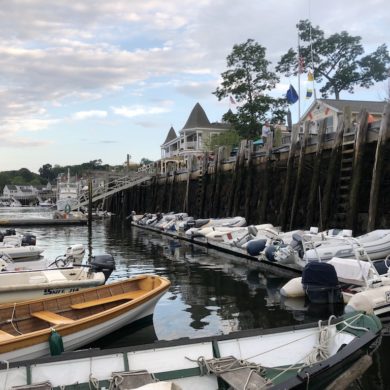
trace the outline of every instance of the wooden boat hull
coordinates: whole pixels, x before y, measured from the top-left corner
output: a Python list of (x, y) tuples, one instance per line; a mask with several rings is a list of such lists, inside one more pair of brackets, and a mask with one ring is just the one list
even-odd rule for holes
[[(109, 350), (85, 350), (56, 357), (12, 364), (7, 368), (5, 364), (0, 366), (0, 382), (8, 381), (8, 386), (25, 385), (33, 377), (33, 384), (49, 380), (52, 387), (70, 386), (76, 383), (79, 389), (88, 389), (90, 378), (101, 387), (108, 388), (112, 373), (133, 370), (145, 370), (160, 380), (172, 380), (184, 390), (207, 390), (211, 388), (219, 388), (218, 383), (221, 379), (212, 374), (208, 375), (198, 367), (199, 358), (212, 359), (222, 356), (232, 356), (237, 359), (244, 359), (256, 364), (260, 363), (265, 370), (264, 378), (273, 378), (273, 383), (267, 389), (286, 389), (307, 388), (310, 381), (310, 389), (316, 388), (322, 389), (363, 354), (368, 351), (380, 334), (380, 322), (374, 317), (361, 315), (359, 322), (352, 322), (353, 325), (366, 327), (367, 331), (355, 332), (357, 336), (345, 332), (345, 337), (331, 348), (335, 350), (331, 357), (318, 363), (314, 363), (302, 368), (289, 366), (293, 360), (298, 362), (303, 352), (302, 347), (308, 350), (315, 341), (311, 336), (318, 324), (309, 324), (272, 330), (253, 330), (237, 332), (227, 335), (193, 339), (183, 339), (172, 341), (161, 341), (153, 344)], [(250, 378), (244, 375), (242, 385)], [(339, 349), (339, 343), (347, 342), (343, 347)], [(283, 376), (278, 375), (284, 370)], [(280, 344), (282, 349), (277, 350)]]
[[(50, 354), (49, 338), (53, 327), (62, 338), (65, 351), (76, 349), (135, 321), (152, 315), (156, 303), (169, 287), (170, 283), (166, 278), (148, 275), (140, 276), (127, 280), (70, 294), (65, 294), (55, 297), (18, 303), (14, 305), (6, 305), (0, 306), (0, 360), (15, 361), (36, 358)], [(24, 330), (27, 326), (34, 327), (31, 331), (20, 334), (9, 334), (16, 329)], [(149, 283), (152, 288), (143, 289)], [(141, 289), (135, 290), (135, 286), (141, 285)], [(12, 321), (14, 326), (10, 327)]]

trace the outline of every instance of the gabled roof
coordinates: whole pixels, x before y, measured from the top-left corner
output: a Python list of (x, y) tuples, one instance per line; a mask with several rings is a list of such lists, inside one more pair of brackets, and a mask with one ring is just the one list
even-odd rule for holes
[(163, 144), (161, 145), (164, 145), (177, 138), (177, 135), (174, 129), (172, 128), (174, 127), (171, 127), (165, 140)]
[(210, 127), (210, 122), (204, 110), (198, 102), (194, 107), (184, 127), (183, 126), (183, 130), (187, 129), (198, 128), (206, 127)]
[(366, 109), (369, 113), (374, 114), (381, 114), (383, 113), (386, 102), (382, 101), (368, 101), (346, 100), (322, 99), (316, 99), (331, 107), (338, 111), (342, 112), (345, 106), (349, 106), (352, 112), (359, 112), (362, 108)]

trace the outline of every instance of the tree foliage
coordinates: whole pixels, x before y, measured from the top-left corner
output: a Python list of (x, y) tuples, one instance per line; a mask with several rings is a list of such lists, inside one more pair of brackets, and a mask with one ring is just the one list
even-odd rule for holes
[(234, 45), (232, 52), (227, 58), (227, 70), (221, 74), (222, 82), (213, 94), (217, 96), (218, 100), (231, 96), (237, 104), (237, 111), (235, 114), (231, 111), (224, 115), (224, 120), (229, 121), (238, 132), (241, 137), (248, 138), (254, 138), (260, 134), (260, 124), (269, 119), (276, 121), (282, 119), (285, 114), (286, 103), (285, 99), (278, 99), (267, 95), (267, 92), (272, 90), (276, 85), (279, 80), (278, 76), (273, 72), (269, 70), (270, 63), (266, 58), (266, 49), (252, 39), (248, 39), (245, 43)]
[(215, 134), (210, 137), (205, 143), (206, 148), (210, 151), (214, 151), (217, 147), (222, 146), (228, 146), (233, 147), (238, 145), (240, 141), (240, 137), (236, 130), (229, 130), (227, 131), (219, 134)]
[(301, 59), (299, 67), (298, 52), (291, 47), (282, 57), (275, 69), (287, 76), (296, 75), (299, 70), (306, 71), (312, 69), (316, 82), (324, 83), (320, 91), (325, 98), (332, 94), (339, 100), (341, 91), (346, 91), (353, 93), (356, 86), (368, 88), (376, 82), (385, 80), (388, 75), (388, 67), (390, 63), (390, 59), (386, 44), (382, 44), (371, 54), (365, 55), (360, 36), (351, 36), (345, 31), (331, 35), (326, 38), (324, 33), (318, 26), (314, 28), (308, 20), (301, 20), (297, 26), (301, 44), (299, 50)]
[(153, 161), (147, 158), (143, 157), (140, 161), (140, 165), (147, 165), (153, 163)]

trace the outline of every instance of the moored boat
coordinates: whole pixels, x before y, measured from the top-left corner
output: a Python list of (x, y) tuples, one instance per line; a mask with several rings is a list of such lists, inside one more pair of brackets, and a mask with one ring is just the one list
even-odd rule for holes
[(17, 302), (29, 299), (38, 299), (47, 296), (69, 293), (88, 288), (99, 286), (105, 283), (115, 267), (114, 261), (111, 255), (102, 255), (93, 257), (90, 265), (84, 265), (77, 267), (69, 266), (71, 267), (36, 270), (8, 271), (0, 272), (0, 304), (10, 302)]
[(154, 383), (158, 380), (167, 382), (167, 388), (204, 390), (229, 387), (236, 389), (276, 389), (315, 388), (322, 389), (363, 355), (371, 351), (380, 335), (381, 325), (377, 317), (358, 313), (353, 313), (327, 322), (294, 326), (277, 329), (263, 330), (258, 329), (236, 332), (226, 335), (192, 339), (182, 339), (171, 341), (160, 341), (153, 344), (102, 351), (86, 350), (45, 359), (35, 360), (1, 365), (0, 380), (10, 387), (45, 382), (49, 388), (66, 388), (77, 383), (77, 388), (87, 388), (92, 384), (97, 388), (134, 388)]
[(65, 351), (76, 349), (118, 329), (132, 322), (151, 315), (157, 302), (169, 287), (170, 283), (166, 278), (151, 275), (143, 275), (118, 282), (69, 294), (64, 294), (53, 297), (10, 304), (0, 306), (0, 359), (10, 361), (25, 360), (50, 355), (50, 338), (53, 328), (61, 336), (63, 347)]

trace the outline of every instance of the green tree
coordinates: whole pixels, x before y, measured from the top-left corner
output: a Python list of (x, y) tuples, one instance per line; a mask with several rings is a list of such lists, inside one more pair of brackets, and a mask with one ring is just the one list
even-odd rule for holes
[(320, 90), (322, 97), (327, 97), (332, 93), (338, 101), (343, 90), (353, 93), (356, 86), (368, 88), (376, 82), (385, 80), (388, 76), (388, 67), (390, 63), (389, 53), (385, 44), (380, 45), (373, 53), (364, 56), (364, 49), (362, 45), (360, 36), (351, 36), (345, 31), (334, 34), (326, 38), (324, 33), (318, 26), (314, 28), (308, 20), (301, 20), (297, 25), (301, 44), (299, 49), (300, 61), (298, 61), (298, 52), (292, 48), (282, 56), (275, 70), (287, 76), (295, 75), (300, 71), (306, 71), (310, 68), (313, 72), (316, 82), (324, 83)]
[(229, 96), (233, 97), (237, 105), (237, 111), (234, 115), (231, 111), (224, 115), (224, 120), (229, 121), (235, 128), (241, 137), (250, 139), (254, 138), (260, 134), (260, 127), (259, 123), (263, 123), (266, 119), (277, 120), (283, 119), (285, 115), (286, 100), (269, 96), (266, 93), (274, 88), (279, 79), (275, 72), (268, 70), (270, 63), (265, 57), (266, 53), (266, 49), (252, 39), (248, 39), (245, 43), (234, 45), (232, 52), (227, 58), (227, 68), (229, 69), (221, 74), (222, 80), (221, 86), (216, 89), (213, 93), (220, 100)]
[(228, 146), (233, 147), (238, 145), (240, 141), (240, 137), (238, 133), (233, 130), (229, 130), (222, 133), (212, 135), (209, 139), (205, 141), (205, 145), (208, 151), (214, 151), (217, 147), (222, 146)]
[(39, 169), (39, 175), (44, 179), (49, 182), (50, 182), (56, 179), (57, 175), (54, 171), (52, 165), (50, 164), (45, 164), (40, 168)]
[(143, 157), (140, 161), (140, 165), (147, 165), (153, 163), (153, 161), (147, 158)]

